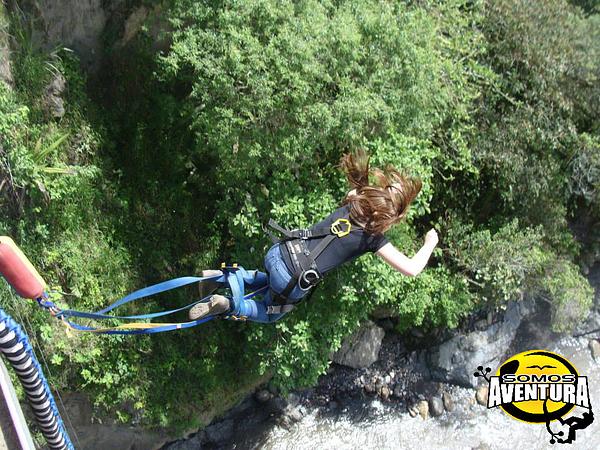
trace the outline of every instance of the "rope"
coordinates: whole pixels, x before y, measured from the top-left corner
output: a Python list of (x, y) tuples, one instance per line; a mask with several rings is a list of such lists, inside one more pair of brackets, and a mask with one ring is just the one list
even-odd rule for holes
[(0, 308), (0, 351), (10, 363), (21, 382), (39, 427), (51, 450), (75, 450), (66, 431), (55, 402), (45, 377), (26, 335), (18, 324)]

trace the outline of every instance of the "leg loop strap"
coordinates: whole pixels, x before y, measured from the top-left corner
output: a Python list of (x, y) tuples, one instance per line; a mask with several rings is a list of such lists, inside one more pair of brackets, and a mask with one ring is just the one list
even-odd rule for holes
[(290, 304), (285, 304), (283, 305), (271, 305), (267, 307), (267, 314), (278, 314), (287, 313), (294, 309), (296, 305)]

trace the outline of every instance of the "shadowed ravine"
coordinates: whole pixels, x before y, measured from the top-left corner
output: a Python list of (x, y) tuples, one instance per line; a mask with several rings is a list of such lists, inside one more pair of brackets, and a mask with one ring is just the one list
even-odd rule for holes
[[(509, 447), (535, 449), (552, 448), (544, 425), (529, 425), (510, 418), (497, 409), (488, 410), (473, 401), (473, 390), (455, 387), (451, 391), (457, 406), (453, 413), (444, 412), (439, 418), (425, 420), (411, 417), (404, 408), (384, 404), (378, 400), (363, 402), (352, 402), (333, 414), (319, 408), (310, 409), (304, 418), (288, 430), (276, 426), (266, 427), (254, 436), (236, 436), (230, 448), (295, 449), (333, 448), (338, 449), (412, 449), (416, 448), (439, 449), (504, 449)], [(569, 358), (581, 372), (589, 377), (591, 401), (593, 406), (600, 404), (600, 367), (591, 360), (587, 344), (578, 339), (566, 338), (553, 343), (548, 348)], [(589, 429), (580, 432), (578, 441), (568, 448), (591, 450), (600, 448), (599, 423), (594, 423)], [(523, 349), (536, 345), (532, 343)]]

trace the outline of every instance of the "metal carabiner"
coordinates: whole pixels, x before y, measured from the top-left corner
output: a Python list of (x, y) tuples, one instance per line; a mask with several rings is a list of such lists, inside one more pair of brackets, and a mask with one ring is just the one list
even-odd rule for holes
[[(352, 226), (350, 221), (344, 218), (340, 218), (333, 222), (330, 229), (333, 234), (340, 238), (345, 236), (349, 234)], [(342, 226), (344, 224), (347, 228), (344, 230)]]
[(322, 277), (320, 275), (315, 269), (309, 269), (301, 273), (298, 284), (299, 288), (304, 291), (308, 291), (320, 281)]

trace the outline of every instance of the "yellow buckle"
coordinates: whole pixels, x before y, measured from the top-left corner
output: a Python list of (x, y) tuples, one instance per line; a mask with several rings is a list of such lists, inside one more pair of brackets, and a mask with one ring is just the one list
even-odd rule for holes
[(235, 321), (246, 321), (247, 317), (248, 316), (241, 316), (229, 315), (231, 316), (226, 316), (226, 320), (227, 319)]
[[(331, 226), (331, 232), (339, 238), (343, 237), (349, 234), (351, 230), (351, 224), (349, 220), (344, 218), (340, 218), (335, 221)], [(348, 227), (345, 230), (341, 228), (342, 223)]]

